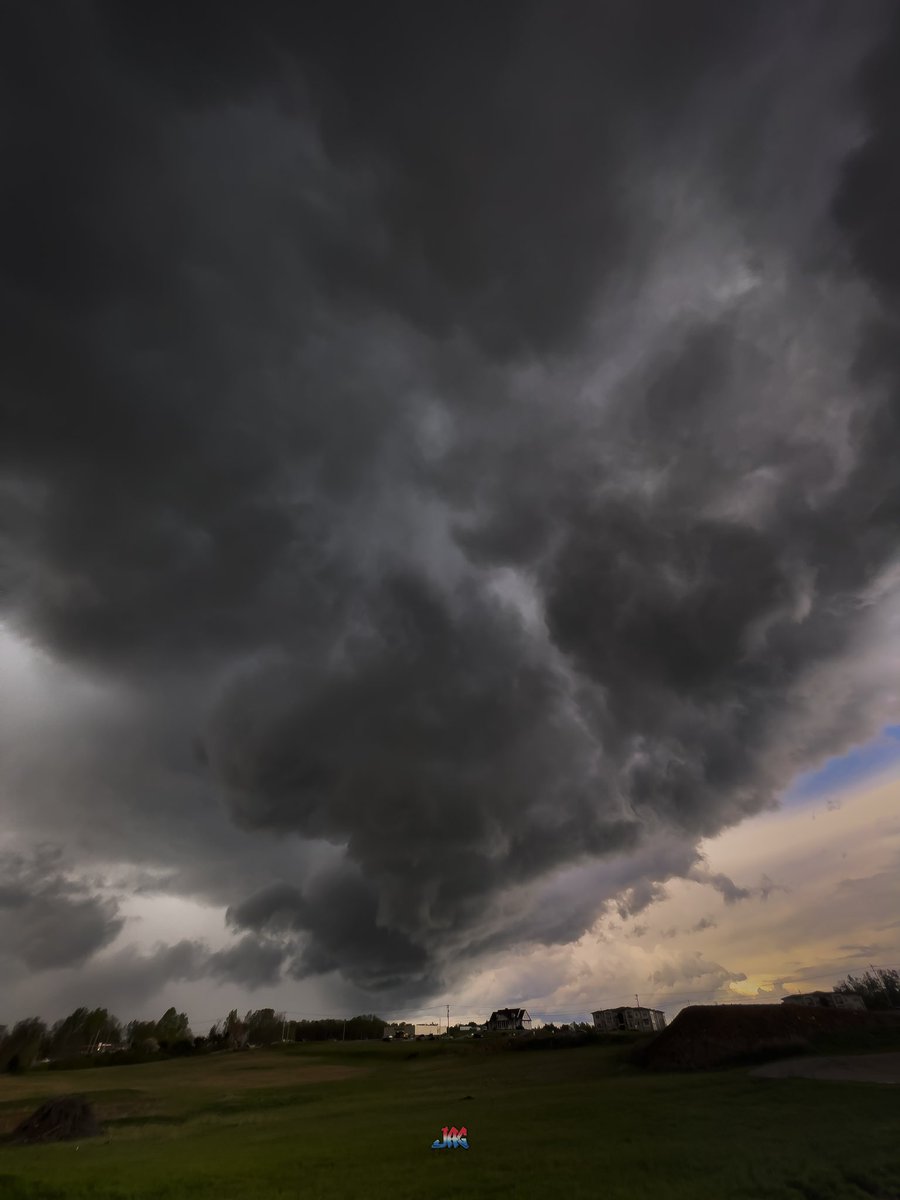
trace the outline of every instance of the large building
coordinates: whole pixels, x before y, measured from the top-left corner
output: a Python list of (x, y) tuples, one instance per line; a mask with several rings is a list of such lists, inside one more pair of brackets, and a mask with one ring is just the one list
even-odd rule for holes
[(813, 1007), (823, 1007), (841, 1009), (866, 1010), (864, 998), (856, 993), (849, 993), (818, 991), (809, 993), (791, 995), (783, 998), (782, 1003)]
[(665, 1028), (665, 1017), (663, 1011), (640, 1007), (620, 1007), (611, 1009), (594, 1011), (592, 1015), (595, 1029), (612, 1032), (621, 1031), (656, 1032)]
[(493, 1032), (514, 1032), (532, 1030), (532, 1021), (527, 1011), (521, 1008), (506, 1008), (493, 1011), (488, 1022), (488, 1029)]
[(399, 1039), (407, 1038), (411, 1039), (415, 1036), (416, 1028), (414, 1024), (408, 1022), (396, 1021), (388, 1024), (385, 1028), (384, 1033), (386, 1037), (388, 1036)]
[(434, 1022), (416, 1022), (414, 1031), (416, 1037), (435, 1037), (440, 1036), (441, 1032), (440, 1022)]

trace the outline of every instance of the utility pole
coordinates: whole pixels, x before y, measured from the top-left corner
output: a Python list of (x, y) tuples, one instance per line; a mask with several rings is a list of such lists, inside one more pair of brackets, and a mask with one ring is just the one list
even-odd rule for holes
[(450, 1007), (448, 1003), (446, 1006), (447, 1030), (449, 1036), (450, 1020)]

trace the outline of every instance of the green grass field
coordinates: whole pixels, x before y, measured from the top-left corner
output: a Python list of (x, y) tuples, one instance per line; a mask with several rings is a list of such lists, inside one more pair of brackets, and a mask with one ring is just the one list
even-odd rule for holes
[[(7, 1132), (47, 1096), (75, 1092), (89, 1095), (106, 1127), (102, 1137), (82, 1143), (27, 1148), (0, 1143), (0, 1199), (56, 1200), (60, 1198), (193, 1197), (215, 1200), (310, 1197), (409, 1200), (468, 1197), (590, 1197), (594, 1200), (804, 1200), (900, 1198), (900, 1087), (749, 1078), (743, 1069), (702, 1075), (644, 1075), (627, 1065), (620, 1049), (598, 1046), (539, 1053), (496, 1052), (484, 1043), (303, 1045), (123, 1067), (0, 1078), (0, 1131)], [(471, 1149), (433, 1151), (430, 1147), (444, 1125), (467, 1126)]]

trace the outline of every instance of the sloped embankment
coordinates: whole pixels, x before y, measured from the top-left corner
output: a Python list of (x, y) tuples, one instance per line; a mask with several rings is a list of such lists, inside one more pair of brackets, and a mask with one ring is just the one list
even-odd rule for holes
[(684, 1009), (667, 1028), (635, 1052), (633, 1061), (652, 1070), (699, 1070), (802, 1053), (835, 1038), (851, 1043), (857, 1039), (863, 1049), (872, 1035), (900, 1033), (900, 1015), (892, 1012), (855, 1012), (790, 1005), (722, 1005), (718, 1006), (694, 1006)]

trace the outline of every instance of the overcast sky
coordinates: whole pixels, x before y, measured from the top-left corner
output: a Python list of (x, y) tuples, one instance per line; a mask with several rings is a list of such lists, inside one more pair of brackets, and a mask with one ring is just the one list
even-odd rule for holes
[(3, 140), (0, 397), (0, 1021), (104, 1004), (126, 1019), (178, 1003), (199, 1028), (231, 1009), (273, 1005), (293, 1013), (484, 1014), (505, 1003), (563, 1016), (640, 996), (671, 1013), (692, 1000), (773, 999), (900, 955), (900, 538), (900, 21), (891, 0), (677, 0), (341, 4), (23, 0), (6, 5), (0, 42)]

